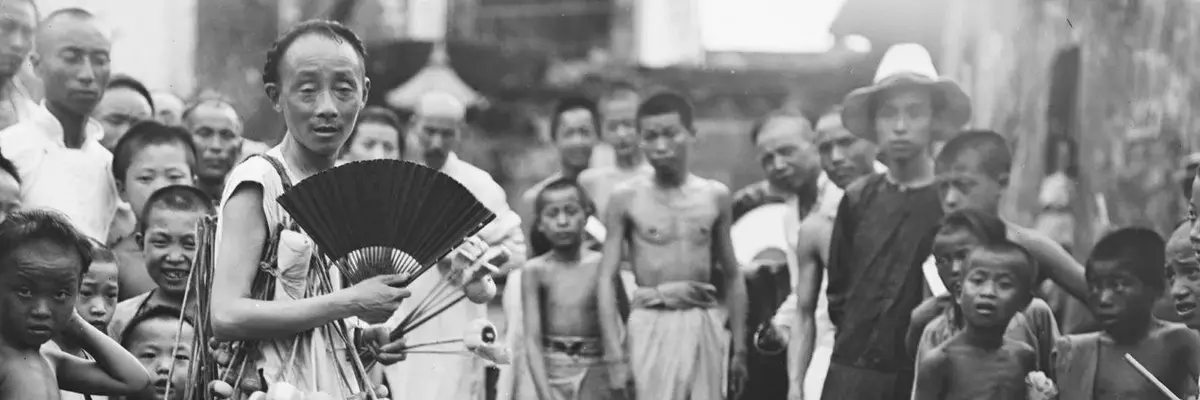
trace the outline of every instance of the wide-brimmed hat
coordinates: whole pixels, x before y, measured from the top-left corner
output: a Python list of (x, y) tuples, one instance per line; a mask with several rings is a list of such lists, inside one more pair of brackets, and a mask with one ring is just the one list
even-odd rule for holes
[(855, 135), (873, 141), (877, 141), (873, 122), (870, 115), (871, 102), (876, 94), (891, 88), (911, 86), (925, 86), (931, 88), (942, 101), (934, 104), (942, 108), (933, 111), (938, 123), (944, 124), (943, 129), (957, 130), (969, 121), (972, 113), (970, 99), (956, 82), (938, 76), (930, 55), (926, 49), (918, 44), (909, 43), (893, 45), (883, 56), (872, 85), (854, 90), (845, 97), (841, 115), (844, 126)]

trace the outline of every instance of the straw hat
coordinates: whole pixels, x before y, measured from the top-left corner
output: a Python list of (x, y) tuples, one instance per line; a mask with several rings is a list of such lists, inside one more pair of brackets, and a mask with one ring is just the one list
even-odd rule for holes
[(870, 112), (872, 98), (878, 93), (891, 88), (911, 86), (927, 86), (943, 99), (942, 109), (934, 110), (936, 118), (940, 118), (940, 123), (951, 129), (958, 129), (967, 123), (971, 116), (971, 108), (970, 99), (957, 83), (951, 80), (939, 77), (927, 50), (918, 44), (908, 43), (895, 45), (888, 49), (881, 61), (872, 85), (854, 90), (845, 97), (841, 116), (845, 127), (856, 135), (871, 141), (876, 141), (876, 134)]

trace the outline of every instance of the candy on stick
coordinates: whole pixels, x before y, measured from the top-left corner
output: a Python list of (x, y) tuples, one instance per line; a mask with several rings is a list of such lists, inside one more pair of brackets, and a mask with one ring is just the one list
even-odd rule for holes
[(267, 398), (271, 400), (304, 400), (305, 394), (295, 387), (285, 382), (274, 382), (267, 392)]
[(209, 392), (215, 396), (221, 399), (228, 399), (232, 397), (234, 392), (232, 387), (229, 383), (219, 380), (214, 380), (216, 381), (211, 381), (208, 385)]
[(495, 327), (490, 321), (481, 318), (472, 321), (463, 335), (463, 342), (466, 348), (471, 351), (484, 346), (495, 343), (497, 336), (497, 331)]

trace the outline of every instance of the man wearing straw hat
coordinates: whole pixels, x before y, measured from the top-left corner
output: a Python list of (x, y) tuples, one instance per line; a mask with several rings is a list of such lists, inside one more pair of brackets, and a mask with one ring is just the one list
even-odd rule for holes
[(833, 224), (828, 267), (828, 313), (837, 330), (830, 364), (822, 394), (822, 399), (909, 399), (913, 378), (913, 361), (903, 345), (910, 314), (927, 293), (926, 280), (938, 280), (937, 276), (925, 277), (920, 266), (930, 255), (933, 236), (942, 216), (933, 169), (933, 144), (960, 129), (971, 118), (970, 100), (955, 82), (938, 77), (928, 52), (917, 44), (899, 44), (889, 49), (883, 58), (872, 85), (849, 93), (843, 102), (842, 121), (846, 129), (857, 136), (878, 144), (889, 171), (860, 178), (848, 186)]

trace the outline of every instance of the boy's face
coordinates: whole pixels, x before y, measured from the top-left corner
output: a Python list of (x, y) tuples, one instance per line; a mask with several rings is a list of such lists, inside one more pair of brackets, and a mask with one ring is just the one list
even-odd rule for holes
[(1175, 310), (1183, 322), (1194, 329), (1200, 328), (1200, 313), (1197, 309), (1200, 304), (1200, 262), (1197, 258), (1195, 250), (1191, 246), (1188, 237), (1190, 227), (1186, 224), (1177, 229), (1171, 237), (1166, 246), (1167, 270), (1170, 294)]
[(636, 116), (639, 100), (638, 94), (631, 92), (623, 92), (601, 102), (602, 112), (602, 125), (604, 141), (611, 145), (615, 154), (625, 157), (634, 156), (638, 150), (639, 139), (636, 129)]
[(1097, 320), (1110, 332), (1115, 329), (1127, 329), (1137, 325), (1138, 321), (1149, 315), (1161, 293), (1135, 275), (1132, 269), (1142, 267), (1126, 261), (1093, 261), (1085, 276), (1090, 290), (1088, 302)]
[(554, 247), (558, 248), (578, 246), (582, 239), (582, 233), (588, 215), (582, 204), (578, 191), (573, 189), (560, 189), (545, 192), (541, 195), (545, 205), (538, 216), (538, 229), (544, 234)]
[(906, 86), (889, 89), (878, 94), (876, 101), (877, 106), (874, 118), (874, 125), (881, 148), (888, 159), (898, 161), (912, 160), (926, 153), (932, 142), (932, 132), (934, 117), (932, 93), (929, 89), (922, 87)]
[(564, 111), (559, 117), (555, 140), (560, 156), (565, 164), (578, 169), (588, 168), (594, 147), (598, 140), (598, 134), (594, 118), (591, 112), (586, 109), (578, 108)]
[(639, 131), (640, 145), (648, 161), (657, 172), (666, 169), (676, 173), (682, 173), (686, 167), (688, 148), (693, 138), (693, 133), (688, 130), (683, 123), (678, 112), (659, 115), (641, 117)]
[(970, 264), (966, 269), (962, 281), (961, 293), (958, 300), (964, 316), (972, 325), (984, 327), (998, 327), (1007, 326), (1009, 320), (1027, 304), (1031, 295), (1030, 287), (1016, 271), (1024, 261), (1010, 257), (989, 253), (975, 252), (970, 257)]
[(146, 267), (149, 274), (159, 289), (170, 295), (182, 296), (185, 290), (196, 248), (196, 225), (204, 214), (199, 211), (178, 211), (154, 206), (147, 215), (146, 228), (141, 242)]
[(0, 221), (2, 221), (11, 213), (20, 209), (21, 205), (20, 192), (20, 185), (16, 178), (7, 172), (0, 171)]
[(943, 210), (947, 213), (962, 209), (975, 209), (991, 213), (998, 211), (1000, 200), (1005, 188), (1007, 177), (1003, 176), (997, 178), (985, 173), (980, 167), (981, 155), (977, 150), (968, 149), (962, 151), (952, 165), (941, 167), (938, 176), (939, 197)]
[(103, 126), (105, 133), (102, 143), (105, 147), (111, 150), (115, 147), (118, 141), (132, 126), (141, 121), (153, 119), (151, 106), (148, 100), (138, 92), (127, 87), (117, 87), (106, 90), (101, 100), (94, 110), (93, 115)]
[(76, 312), (92, 325), (105, 332), (110, 321), (118, 298), (118, 271), (116, 263), (104, 263), (94, 262), (89, 268), (87, 272), (83, 275), (75, 305)]
[(982, 241), (967, 229), (958, 227), (950, 227), (938, 231), (935, 237), (932, 251), (938, 271), (939, 276), (953, 297), (957, 298), (961, 290), (961, 275), (964, 262), (971, 248), (978, 246)]
[(192, 185), (194, 180), (188, 162), (188, 151), (181, 144), (171, 143), (147, 146), (135, 152), (127, 170), (124, 181), (119, 183), (120, 194), (123, 200), (129, 202), (135, 213), (141, 213), (149, 197), (157, 190), (170, 185)]
[[(139, 360), (151, 377), (156, 400), (175, 400), (184, 398), (194, 335), (194, 328), (187, 324), (180, 330), (180, 320), (173, 318), (153, 318), (142, 322), (131, 329), (127, 350)], [(167, 392), (168, 382), (171, 390), (170, 397)]]
[(8, 256), (0, 260), (0, 332), (10, 345), (23, 347), (27, 349), (36, 349), (64, 327), (74, 311), (75, 299), (78, 292), (82, 262), (76, 254), (65, 247), (47, 240), (36, 240), (19, 246)]

